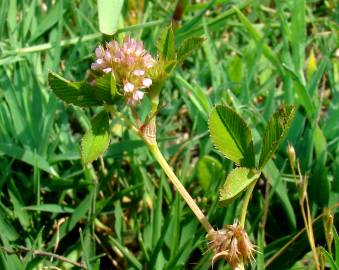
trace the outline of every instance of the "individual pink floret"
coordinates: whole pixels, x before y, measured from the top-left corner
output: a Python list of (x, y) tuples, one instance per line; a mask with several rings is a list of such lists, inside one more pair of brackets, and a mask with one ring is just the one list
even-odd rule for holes
[(144, 96), (144, 92), (143, 92), (139, 90), (138, 90), (134, 92), (133, 95), (133, 99), (136, 101), (140, 101)]
[(152, 85), (152, 80), (149, 78), (144, 78), (142, 81), (143, 86), (148, 88), (149, 87)]
[(134, 88), (134, 85), (132, 83), (128, 82), (126, 83), (125, 83), (124, 87), (124, 91), (128, 93), (133, 92)]
[(102, 70), (104, 71), (102, 72), (106, 73), (110, 73), (112, 70), (113, 69), (109, 67)]
[(145, 72), (144, 70), (136, 69), (138, 70), (134, 70), (133, 73), (135, 76), (142, 76), (146, 73)]

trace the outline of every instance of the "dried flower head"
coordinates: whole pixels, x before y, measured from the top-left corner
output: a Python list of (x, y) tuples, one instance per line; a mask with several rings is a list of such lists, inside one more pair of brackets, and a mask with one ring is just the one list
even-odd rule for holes
[(137, 41), (127, 36), (121, 46), (115, 41), (111, 41), (105, 44), (105, 47), (101, 46), (95, 49), (96, 60), (91, 67), (94, 70), (98, 70), (104, 73), (112, 73), (115, 77), (117, 84), (121, 85), (122, 92), (126, 98), (128, 104), (133, 105), (133, 106), (144, 97), (145, 89), (150, 87), (152, 84), (152, 79), (147, 76), (149, 69), (153, 67), (156, 62), (153, 58), (144, 48), (142, 41)]
[(225, 259), (230, 265), (233, 269), (237, 269), (238, 264), (242, 261), (242, 262), (247, 263), (254, 260), (253, 255), (255, 251), (255, 247), (251, 242), (246, 232), (237, 220), (231, 225), (227, 225), (222, 229), (211, 233), (206, 237), (210, 240), (209, 244), (209, 248), (215, 253), (212, 259), (212, 264), (217, 260), (221, 259)]

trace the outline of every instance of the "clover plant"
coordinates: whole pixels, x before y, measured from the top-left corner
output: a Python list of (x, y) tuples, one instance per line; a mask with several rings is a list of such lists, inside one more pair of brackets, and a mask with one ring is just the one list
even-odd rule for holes
[[(162, 154), (157, 143), (157, 117), (162, 90), (166, 80), (177, 65), (201, 46), (205, 38), (200, 37), (194, 37), (186, 39), (180, 44), (176, 45), (173, 31), (170, 26), (162, 34), (157, 43), (158, 55), (152, 55), (146, 50), (142, 42), (126, 36), (122, 44), (114, 40), (98, 46), (95, 50), (95, 59), (91, 66), (91, 74), (88, 81), (72, 82), (52, 72), (48, 76), (49, 84), (56, 96), (66, 103), (81, 107), (102, 107), (101, 111), (95, 115), (91, 121), (91, 127), (84, 135), (81, 144), (81, 156), (84, 167), (104, 154), (110, 144), (111, 136), (111, 121), (118, 118), (124, 121), (127, 128), (133, 130), (144, 142), (155, 159), (191, 209), (206, 231), (209, 242), (209, 248), (214, 254), (212, 262), (222, 258), (226, 260), (233, 269), (244, 269), (244, 264), (252, 260), (255, 249), (244, 228), (247, 209), (252, 192), (264, 166), (272, 157), (285, 135), (293, 118), (295, 110), (293, 106), (282, 106), (272, 117), (266, 127), (263, 137), (259, 161), (256, 162), (251, 131), (246, 123), (238, 113), (228, 106), (221, 104), (215, 106), (209, 117), (209, 127), (212, 143), (224, 156), (234, 162), (235, 167), (228, 175), (224, 185), (220, 191), (220, 197), (221, 207), (229, 204), (244, 192), (243, 205), (238, 219), (232, 224), (227, 224), (220, 230), (215, 230), (199, 207), (180, 181)], [(151, 105), (145, 119), (140, 116), (137, 109), (143, 105), (147, 96)]]

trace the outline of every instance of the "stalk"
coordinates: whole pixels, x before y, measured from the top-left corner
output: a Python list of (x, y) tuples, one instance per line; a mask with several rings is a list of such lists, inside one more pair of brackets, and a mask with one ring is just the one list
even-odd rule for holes
[(153, 87), (153, 91), (151, 93), (151, 110), (143, 126), (139, 130), (139, 134), (143, 139), (153, 156), (157, 161), (169, 179), (178, 191), (195, 215), (196, 217), (206, 230), (208, 234), (214, 232), (213, 228), (206, 217), (190, 195), (177, 177), (168, 163), (162, 154), (158, 146), (156, 139), (156, 116), (158, 108), (159, 102), (159, 94), (161, 89), (162, 81), (160, 84)]
[[(246, 217), (248, 205), (253, 191), (257, 181), (256, 180), (251, 184), (250, 184), (246, 192), (244, 197), (240, 215), (239, 220), (240, 224), (244, 229), (245, 225)], [(237, 269), (242, 270), (246, 269), (242, 260), (237, 266)]]
[(212, 226), (209, 222), (206, 217), (187, 191), (175, 174), (162, 154), (157, 144), (156, 143), (152, 143), (152, 144), (147, 143), (147, 145), (149, 149), (153, 156), (157, 161), (169, 179), (173, 184), (176, 188), (182, 197), (188, 205), (204, 228), (209, 233), (213, 232), (214, 230)]
[(243, 202), (239, 219), (239, 221), (242, 227), (244, 228), (245, 224), (246, 217), (248, 205), (253, 191), (257, 181), (253, 181), (253, 183), (249, 185), (249, 186), (246, 192), (244, 197)]

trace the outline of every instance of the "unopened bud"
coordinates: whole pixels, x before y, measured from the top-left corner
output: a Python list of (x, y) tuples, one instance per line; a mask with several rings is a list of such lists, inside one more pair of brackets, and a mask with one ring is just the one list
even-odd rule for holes
[(293, 169), (291, 170), (294, 170), (294, 166), (296, 158), (296, 155), (294, 147), (290, 144), (288, 144), (287, 152), (290, 163), (291, 168)]
[(307, 74), (307, 78), (310, 79), (311, 79), (311, 78), (313, 74), (317, 69), (317, 67), (316, 58), (313, 50), (312, 48), (308, 59)]

